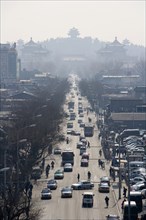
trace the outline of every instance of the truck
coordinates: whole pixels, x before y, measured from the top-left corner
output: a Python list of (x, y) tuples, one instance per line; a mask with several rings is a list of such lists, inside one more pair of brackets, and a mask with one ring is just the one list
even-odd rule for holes
[(62, 166), (66, 165), (64, 164), (67, 163), (72, 163), (70, 164), (74, 165), (74, 156), (75, 156), (73, 151), (69, 149), (67, 149), (63, 151), (61, 155), (62, 159)]
[(84, 130), (84, 136), (87, 137), (92, 137), (94, 134), (94, 125), (90, 123), (86, 124), (85, 123)]

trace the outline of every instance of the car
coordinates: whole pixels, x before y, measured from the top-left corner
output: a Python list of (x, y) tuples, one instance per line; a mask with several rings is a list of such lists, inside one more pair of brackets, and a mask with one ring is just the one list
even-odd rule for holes
[(79, 117), (84, 117), (84, 115), (85, 114), (81, 113), (80, 112)]
[(80, 147), (80, 155), (82, 155), (85, 151), (86, 153), (86, 146), (84, 145)]
[(143, 189), (142, 191), (141, 189), (142, 199), (146, 199), (146, 189)]
[(110, 185), (110, 178), (108, 176), (104, 176), (100, 178), (100, 183), (108, 183), (109, 187)]
[(81, 128), (84, 128), (85, 127), (85, 123), (81, 122), (80, 125)]
[(54, 179), (50, 179), (49, 181), (48, 179), (47, 186), (47, 187), (51, 189), (52, 190), (58, 189), (57, 188), (57, 181)]
[(54, 148), (54, 154), (57, 154), (55, 155), (60, 154), (61, 154), (61, 148), (57, 146), (57, 147)]
[(54, 173), (54, 179), (63, 179), (64, 177), (64, 171), (59, 169)]
[(130, 184), (133, 185), (137, 183), (138, 182), (145, 182), (145, 178), (141, 177), (136, 177), (131, 179), (130, 180)]
[(74, 131), (72, 134), (72, 135), (79, 136), (80, 136), (80, 132), (78, 131)]
[(131, 186), (131, 191), (140, 191), (144, 189), (146, 189), (146, 184), (143, 182), (139, 182)]
[(101, 192), (109, 193), (110, 192), (110, 188), (108, 183), (104, 182), (100, 182), (98, 187), (98, 191)]
[(85, 138), (80, 141), (85, 145), (87, 145), (87, 140)]
[(85, 192), (81, 195), (83, 195), (82, 204), (83, 207), (93, 207), (94, 201), (94, 193), (92, 192)]
[(72, 198), (72, 195), (73, 191), (72, 187), (68, 186), (63, 188), (62, 187), (61, 194), (61, 198)]
[(52, 197), (52, 193), (50, 189), (48, 188), (44, 188), (43, 190), (42, 188), (41, 195), (41, 199), (51, 199)]
[(75, 190), (91, 189), (94, 187), (94, 183), (90, 181), (86, 180), (82, 180), (77, 183), (72, 184), (72, 186), (71, 187)]
[(110, 215), (106, 216), (106, 220), (120, 220), (120, 217), (118, 215), (112, 214), (108, 214)]
[(72, 122), (68, 122), (67, 124), (67, 128), (73, 128), (73, 123)]
[(73, 167), (71, 163), (65, 163), (64, 168), (64, 172), (72, 172), (73, 171)]
[(80, 149), (80, 147), (84, 145), (83, 142), (82, 143), (81, 141), (77, 143), (77, 148)]
[(73, 131), (74, 130), (69, 130), (68, 128), (67, 133), (68, 134), (70, 134), (71, 135)]
[(78, 122), (79, 124), (83, 122), (82, 119), (78, 119)]
[(84, 158), (82, 159), (81, 160), (81, 167), (88, 167), (89, 163), (88, 159)]
[(82, 159), (86, 159), (89, 160), (89, 153), (88, 152), (84, 152), (82, 155)]

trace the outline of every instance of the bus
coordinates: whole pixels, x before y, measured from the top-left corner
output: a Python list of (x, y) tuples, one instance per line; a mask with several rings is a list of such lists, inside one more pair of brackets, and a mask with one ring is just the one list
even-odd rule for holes
[(90, 123), (91, 124), (85, 124), (84, 129), (84, 136), (87, 137), (92, 137), (94, 134), (94, 125)]
[(64, 164), (67, 163), (72, 163), (70, 164), (74, 165), (74, 156), (75, 156), (73, 151), (68, 149), (66, 150), (64, 150), (61, 155), (62, 159), (62, 166), (66, 165)]

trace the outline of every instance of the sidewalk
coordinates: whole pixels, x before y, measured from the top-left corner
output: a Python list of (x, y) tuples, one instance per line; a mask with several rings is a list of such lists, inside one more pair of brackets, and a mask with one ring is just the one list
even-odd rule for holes
[[(124, 180), (123, 180), (121, 184), (121, 188), (119, 190), (119, 179), (117, 176), (114, 184), (114, 181), (112, 185), (111, 184), (113, 194), (116, 204), (120, 218), (121, 220), (123, 215), (122, 213), (122, 209), (121, 206), (124, 199), (123, 194), (123, 187), (126, 187), (127, 189), (127, 186)], [(121, 197), (120, 199), (118, 198)], [(121, 190), (121, 194), (120, 192)]]

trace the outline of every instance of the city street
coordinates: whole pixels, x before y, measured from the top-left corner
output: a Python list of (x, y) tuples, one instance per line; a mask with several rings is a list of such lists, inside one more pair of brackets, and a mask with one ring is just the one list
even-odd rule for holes
[[(75, 154), (75, 162), (73, 168), (73, 172), (64, 172), (64, 179), (58, 181), (58, 186), (56, 190), (52, 190), (52, 200), (41, 200), (41, 190), (47, 186), (47, 181), (50, 179), (54, 178), (54, 171), (61, 167), (61, 155), (52, 155), (45, 160), (45, 165), (50, 164), (53, 158), (55, 161), (55, 165), (54, 169), (50, 171), (48, 179), (45, 176), (45, 172), (43, 172), (42, 177), (33, 188), (33, 195), (32, 200), (36, 208), (41, 209), (41, 213), (40, 220), (55, 220), (60, 219), (65, 220), (78, 219), (82, 220), (91, 219), (99, 219), (104, 220), (108, 214), (115, 214), (119, 215), (116, 199), (115, 195), (117, 195), (113, 192), (112, 183), (110, 189), (110, 193), (102, 193), (98, 192), (98, 186), (100, 177), (105, 176), (109, 176), (109, 162), (105, 162), (105, 171), (98, 167), (99, 151), (101, 147), (100, 142), (98, 138), (98, 130), (96, 124), (97, 119), (94, 112), (89, 112), (87, 116), (86, 108), (90, 105), (84, 97), (79, 101), (83, 103), (84, 113), (83, 121), (88, 123), (88, 117), (91, 117), (92, 122), (95, 126), (94, 131), (94, 136), (85, 138), (90, 142), (90, 148), (87, 148), (87, 152), (90, 154), (89, 167), (80, 167), (80, 161), (81, 157), (79, 153), (79, 149), (77, 149), (76, 145), (79, 140), (79, 136), (67, 135), (67, 123), (69, 119), (66, 119), (63, 124), (62, 127), (65, 136), (69, 138), (69, 144), (66, 144), (66, 142), (61, 142), (60, 146), (62, 150), (68, 148), (72, 149)], [(92, 190), (94, 193), (94, 203), (93, 208), (82, 208), (82, 193), (87, 190), (73, 190), (73, 198), (61, 198), (61, 189), (66, 186), (70, 186), (72, 184), (77, 182), (77, 174), (80, 173), (80, 180), (87, 180), (87, 171), (91, 171), (91, 179), (94, 183), (94, 187)], [(79, 100), (74, 90), (72, 91), (76, 97), (72, 98), (75, 102), (75, 106), (74, 111), (76, 114), (76, 120), (72, 121), (73, 123), (73, 129), (81, 132), (83, 136), (83, 128), (80, 128), (78, 122), (79, 117), (78, 114), (78, 104)], [(109, 208), (106, 208), (105, 202), (105, 198), (106, 194), (109, 198)], [(66, 101), (65, 110), (67, 113), (68, 109), (67, 103), (71, 98), (71, 94), (69, 94)], [(105, 159), (102, 156), (101, 159)], [(91, 191), (90, 189), (86, 191)]]

